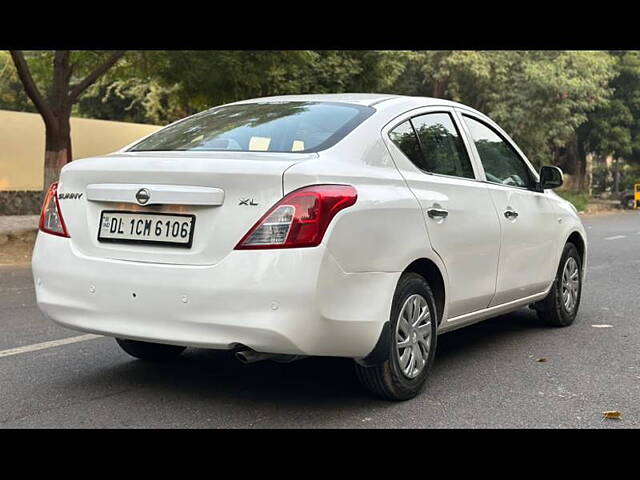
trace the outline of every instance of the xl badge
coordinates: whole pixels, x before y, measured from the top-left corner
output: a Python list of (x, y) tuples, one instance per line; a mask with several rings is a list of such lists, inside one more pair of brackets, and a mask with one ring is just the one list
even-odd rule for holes
[(237, 205), (256, 206), (258, 205), (254, 200), (253, 198), (241, 198), (239, 204)]

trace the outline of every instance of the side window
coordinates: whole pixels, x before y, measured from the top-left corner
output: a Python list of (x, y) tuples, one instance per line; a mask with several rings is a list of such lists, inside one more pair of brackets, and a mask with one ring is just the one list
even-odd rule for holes
[(419, 168), (427, 172), (467, 178), (474, 178), (473, 170), (466, 149), (450, 115), (446, 113), (430, 113), (415, 117), (399, 125), (389, 133), (390, 138), (407, 157)]
[(415, 165), (423, 170), (427, 170), (427, 167), (424, 161), (418, 139), (412, 126), (409, 120), (395, 127), (388, 135), (393, 142)]
[(474, 175), (471, 163), (462, 140), (454, 124), (451, 116), (447, 113), (430, 113), (410, 119), (419, 139), (427, 172), (474, 179)]
[(514, 149), (496, 132), (485, 124), (463, 114), (464, 121), (469, 129), (484, 168), (486, 176), (489, 182), (518, 187), (529, 187), (533, 180), (529, 169)]

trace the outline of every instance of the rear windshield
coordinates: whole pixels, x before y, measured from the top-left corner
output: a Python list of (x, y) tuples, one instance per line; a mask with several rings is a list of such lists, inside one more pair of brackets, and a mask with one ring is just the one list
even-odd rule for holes
[(293, 102), (252, 103), (222, 106), (197, 114), (153, 134), (129, 149), (129, 151), (254, 151), (277, 152), (315, 152), (328, 148), (336, 143), (374, 112), (372, 107), (349, 104), (326, 102)]

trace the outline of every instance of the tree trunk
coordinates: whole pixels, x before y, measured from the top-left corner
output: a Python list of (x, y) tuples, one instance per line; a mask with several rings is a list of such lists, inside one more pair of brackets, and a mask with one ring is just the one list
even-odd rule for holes
[(620, 177), (619, 158), (615, 157), (617, 158), (614, 158), (614, 175), (613, 196), (615, 199), (619, 198), (619, 189)]
[(581, 179), (581, 174), (580, 161), (577, 154), (575, 136), (567, 140), (564, 150), (556, 146), (554, 148), (556, 152), (556, 157), (558, 160), (558, 164), (562, 165), (563, 170), (567, 173), (571, 175), (571, 182), (567, 187), (573, 191), (577, 191), (580, 189)]
[(53, 63), (53, 76), (47, 98), (43, 97), (31, 73), (22, 51), (12, 50), (10, 53), (18, 74), (28, 96), (34, 104), (42, 117), (45, 124), (45, 157), (43, 191), (47, 190), (51, 184), (59, 179), (60, 171), (64, 165), (72, 160), (70, 129), (70, 118), (72, 105), (76, 103), (81, 94), (94, 83), (122, 58), (124, 52), (115, 52), (95, 68), (83, 79), (70, 89), (70, 84), (74, 67), (71, 61), (71, 52), (66, 50), (55, 51)]
[(46, 126), (44, 178), (43, 189), (46, 191), (52, 183), (58, 181), (61, 168), (72, 159), (71, 154), (70, 122), (68, 118), (60, 118), (57, 127)]
[(435, 98), (444, 98), (447, 86), (448, 86), (448, 78), (436, 78), (433, 85), (432, 96)]
[(578, 187), (582, 192), (586, 191), (590, 193), (591, 185), (591, 176), (588, 168), (587, 167), (587, 154), (584, 149), (584, 145), (576, 138), (575, 148), (576, 148), (577, 169), (579, 172), (579, 180)]

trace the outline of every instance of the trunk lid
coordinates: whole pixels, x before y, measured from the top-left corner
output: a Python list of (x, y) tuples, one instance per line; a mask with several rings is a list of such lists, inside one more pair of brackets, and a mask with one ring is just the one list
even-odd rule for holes
[[(210, 265), (218, 262), (231, 251), (242, 237), (267, 210), (283, 196), (283, 173), (295, 163), (318, 157), (314, 153), (193, 152), (126, 152), (76, 161), (69, 164), (62, 171), (58, 190), (61, 212), (69, 232), (71, 244), (79, 253), (94, 257), (132, 261), (192, 265)], [(191, 247), (134, 243), (105, 242), (97, 240), (102, 211), (143, 212), (157, 214), (195, 215), (195, 222)], [(136, 199), (136, 192), (144, 188), (151, 197), (143, 207)]]

